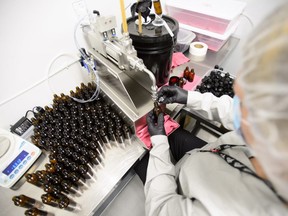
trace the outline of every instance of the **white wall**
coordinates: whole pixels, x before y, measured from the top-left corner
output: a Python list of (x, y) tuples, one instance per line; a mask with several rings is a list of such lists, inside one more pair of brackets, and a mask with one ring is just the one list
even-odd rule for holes
[[(13, 124), (30, 109), (37, 105), (43, 106), (51, 103), (53, 94), (46, 81), (43, 83), (10, 101), (6, 101), (36, 83), (46, 79), (49, 66), (52, 60), (58, 55), (62, 53), (67, 53), (76, 54), (77, 52), (73, 39), (73, 33), (75, 24), (77, 23), (78, 18), (71, 4), (79, 0), (1, 0), (0, 5), (0, 77), (0, 128), (9, 129), (11, 124)], [(72, 89), (86, 77), (86, 72), (79, 72), (78, 66), (73, 66), (54, 79), (51, 79), (50, 85), (57, 93)], [(248, 4), (245, 13), (256, 24), (270, 11), (278, 5), (287, 0), (247, 0)], [(90, 12), (94, 9), (98, 10), (104, 15), (116, 15), (118, 26), (117, 32), (120, 33), (120, 22), (121, 24), (119, 0), (86, 0), (87, 6)], [(241, 37), (241, 41), (235, 50), (223, 65), (225, 69), (234, 73), (239, 69), (242, 43), (250, 31), (251, 28), (246, 20), (244, 19), (236, 34), (237, 36)], [(73, 60), (71, 57), (62, 57), (53, 65), (52, 72)], [(136, 0), (125, 0), (126, 7), (132, 2), (136, 2)], [(129, 9), (126, 17), (130, 16)], [(165, 0), (161, 1), (165, 6)]]
[[(242, 16), (241, 21), (239, 26), (234, 34), (235, 37), (240, 38), (240, 41), (237, 47), (233, 51), (230, 55), (225, 61), (223, 65), (224, 69), (234, 75), (241, 69), (242, 65), (241, 61), (242, 57), (243, 46), (248, 36), (250, 36), (251, 32), (253, 28), (249, 22), (248, 19)], [(254, 24), (254, 28), (276, 8), (282, 4), (287, 2), (287, 0), (272, 0), (274, 1), (268, 0), (243, 0), (247, 2), (247, 5), (243, 14), (249, 18)]]

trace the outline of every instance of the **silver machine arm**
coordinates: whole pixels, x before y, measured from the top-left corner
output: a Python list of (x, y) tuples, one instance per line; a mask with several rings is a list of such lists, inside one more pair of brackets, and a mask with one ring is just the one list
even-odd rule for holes
[(157, 91), (156, 80), (154, 74), (144, 65), (143, 60), (137, 57), (137, 52), (133, 47), (131, 38), (129, 37), (129, 33), (124, 32), (121, 38), (117, 38), (115, 29), (116, 27), (116, 17), (112, 16), (107, 17), (97, 16), (91, 24), (90, 23), (91, 30), (88, 34), (88, 39), (93, 49), (112, 62), (117, 65), (120, 70), (124, 71), (129, 71), (133, 70), (135, 73), (139, 72), (143, 72), (147, 73), (152, 83), (151, 87), (152, 99), (156, 101), (156, 95)]
[(103, 91), (134, 123), (147, 114), (153, 107), (153, 101), (156, 101), (157, 97), (157, 89), (155, 75), (144, 65), (143, 60), (137, 57), (137, 52), (132, 44), (132, 40), (129, 36), (128, 32), (124, 32), (120, 37), (116, 36), (116, 20), (115, 16), (105, 16), (95, 15), (94, 18), (90, 21), (90, 25), (82, 26), (85, 40), (88, 46), (87, 52), (90, 58), (94, 60), (96, 65), (96, 69), (100, 78), (100, 86)]

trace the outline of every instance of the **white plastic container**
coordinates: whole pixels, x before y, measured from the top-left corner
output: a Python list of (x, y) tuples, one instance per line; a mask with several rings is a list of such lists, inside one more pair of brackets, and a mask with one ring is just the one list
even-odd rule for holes
[(246, 6), (246, 2), (238, 0), (166, 0), (166, 8), (168, 15), (174, 18), (179, 22), (193, 27), (221, 34), (224, 34), (226, 30), (230, 28), (237, 20), (240, 15)]
[(189, 47), (192, 41), (195, 39), (196, 36), (197, 35), (190, 30), (188, 30), (181, 28), (179, 28), (179, 31), (177, 35), (177, 43), (175, 47), (175, 51), (178, 52), (185, 52)]
[(193, 41), (197, 41), (202, 42), (208, 45), (208, 49), (216, 52), (220, 50), (221, 48), (235, 31), (238, 26), (238, 22), (237, 22), (227, 30), (224, 34), (220, 34), (197, 28), (187, 25), (180, 23), (179, 24), (180, 28), (186, 29), (191, 31), (195, 33), (196, 35), (196, 39)]

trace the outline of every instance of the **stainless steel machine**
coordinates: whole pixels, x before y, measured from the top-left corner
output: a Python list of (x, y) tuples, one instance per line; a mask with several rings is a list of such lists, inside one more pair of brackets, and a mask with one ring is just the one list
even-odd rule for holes
[(156, 96), (157, 88), (154, 74), (146, 68), (142, 60), (137, 57), (137, 53), (133, 46), (128, 32), (124, 32), (121, 37), (117, 37), (115, 33), (116, 23), (116, 18), (112, 16), (106, 17), (95, 15), (95, 17), (89, 26), (84, 26), (83, 30), (87, 43), (90, 48), (87, 55), (95, 61), (96, 67), (100, 80), (100, 86), (103, 91), (135, 124), (153, 108), (153, 101), (156, 100)]

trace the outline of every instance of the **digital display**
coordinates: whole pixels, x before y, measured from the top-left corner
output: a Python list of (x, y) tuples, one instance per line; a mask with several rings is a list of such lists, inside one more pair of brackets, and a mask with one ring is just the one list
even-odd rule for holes
[(19, 165), (28, 154), (28, 152), (24, 151), (22, 151), (6, 168), (2, 173), (6, 174), (8, 177), (12, 171), (13, 172), (15, 168)]

